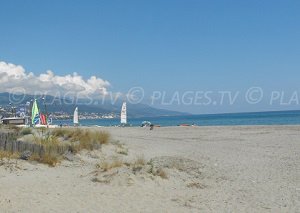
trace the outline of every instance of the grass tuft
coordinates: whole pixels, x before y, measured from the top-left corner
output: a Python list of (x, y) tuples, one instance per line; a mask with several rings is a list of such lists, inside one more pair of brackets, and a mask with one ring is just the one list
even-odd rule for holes
[(21, 130), (21, 135), (27, 135), (32, 134), (32, 130), (29, 128), (25, 128)]
[(105, 172), (110, 170), (114, 168), (118, 168), (123, 166), (124, 164), (124, 162), (118, 159), (114, 159), (114, 160), (110, 162), (106, 161), (100, 163), (96, 165), (96, 168), (100, 169)]
[(162, 169), (158, 169), (157, 174), (157, 176), (159, 176), (163, 179), (168, 179), (167, 173)]
[(20, 153), (12, 153), (8, 151), (6, 151), (0, 150), (0, 159), (5, 159), (3, 158), (10, 159), (16, 159), (20, 158)]
[(21, 129), (21, 128), (15, 125), (8, 125), (8, 129), (16, 133), (20, 133)]
[(52, 133), (53, 136), (60, 137), (64, 137), (68, 132), (68, 130), (63, 128), (55, 128), (57, 129), (53, 129), (51, 133)]
[(190, 188), (194, 188), (203, 189), (207, 187), (206, 185), (201, 184), (198, 182), (194, 182), (187, 184), (187, 187)]
[(41, 156), (35, 154), (30, 157), (29, 160), (34, 161), (36, 161), (40, 163), (46, 164), (52, 167), (56, 166), (57, 164), (61, 162), (61, 157), (57, 156), (59, 155), (51, 154), (47, 154), (49, 153), (45, 154)]
[(52, 135), (58, 137), (62, 137), (67, 140), (69, 140), (72, 144), (72, 149), (75, 153), (83, 149), (90, 150), (100, 148), (100, 146), (104, 144), (108, 144), (110, 139), (110, 134), (106, 132), (102, 131), (98, 132), (99, 131), (94, 131), (79, 129), (56, 129), (52, 131)]
[(138, 156), (134, 163), (134, 165), (144, 166), (146, 164), (146, 160), (145, 160), (144, 156)]

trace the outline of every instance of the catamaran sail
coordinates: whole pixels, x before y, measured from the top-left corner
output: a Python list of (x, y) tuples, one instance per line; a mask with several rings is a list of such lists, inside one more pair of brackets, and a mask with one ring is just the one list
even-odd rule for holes
[(45, 114), (41, 113), (40, 114), (40, 125), (47, 125), (47, 116)]
[(40, 116), (38, 107), (36, 99), (35, 99), (33, 103), (32, 110), (32, 115), (31, 117), (32, 121), (32, 125), (36, 125), (38, 124), (40, 120)]
[(78, 110), (78, 107), (76, 107), (74, 111), (74, 115), (73, 120), (74, 126), (78, 126), (79, 124)]
[(126, 102), (123, 102), (123, 103), (121, 111), (121, 124), (127, 124), (127, 113)]

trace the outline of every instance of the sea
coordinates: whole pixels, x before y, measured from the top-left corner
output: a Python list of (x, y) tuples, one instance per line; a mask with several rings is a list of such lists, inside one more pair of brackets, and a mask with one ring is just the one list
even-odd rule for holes
[[(148, 121), (155, 125), (166, 126), (177, 126), (183, 124), (203, 126), (224, 126), (247, 125), (300, 125), (300, 111), (278, 111), (276, 112), (264, 112), (242, 113), (215, 114), (199, 115), (172, 116), (154, 117), (132, 118), (128, 118), (128, 123), (132, 126), (141, 126), (143, 121)], [(120, 123), (120, 119), (86, 119), (84, 120), (80, 120), (80, 126), (118, 126)], [(52, 123), (59, 125), (72, 125), (72, 120), (57, 120)]]

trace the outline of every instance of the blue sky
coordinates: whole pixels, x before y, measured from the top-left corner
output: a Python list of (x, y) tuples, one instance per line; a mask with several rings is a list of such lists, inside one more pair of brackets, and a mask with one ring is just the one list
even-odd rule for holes
[[(0, 60), (22, 66), (28, 71), (40, 74), (50, 69), (57, 75), (64, 75), (75, 72), (87, 79), (93, 75), (109, 81), (111, 85), (110, 90), (116, 92), (125, 92), (134, 86), (142, 86), (145, 90), (147, 100), (154, 91), (166, 91), (168, 98), (177, 90), (181, 94), (188, 90), (195, 91), (222, 90), (239, 91), (243, 93), (253, 86), (260, 87), (268, 94), (273, 90), (283, 90), (290, 94), (299, 89), (300, 69), (300, 1), (282, 1), (233, 1), (181, 0), (163, 1), (159, 0), (113, 1), (67, 1), (32, 1), (13, 1), (1, 1), (0, 14)], [(232, 106), (201, 106), (178, 104), (166, 106), (156, 103), (159, 107), (196, 113), (211, 113), (241, 111), (257, 111), (285, 109), (297, 109), (299, 104), (269, 106), (267, 99), (260, 104), (250, 105), (242, 101)]]

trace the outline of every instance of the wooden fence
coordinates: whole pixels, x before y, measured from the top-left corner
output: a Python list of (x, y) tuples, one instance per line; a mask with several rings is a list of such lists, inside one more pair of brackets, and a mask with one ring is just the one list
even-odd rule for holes
[(31, 142), (18, 141), (17, 139), (20, 135), (16, 133), (0, 133), (0, 150), (5, 151), (7, 151), (13, 153), (21, 153), (25, 151), (29, 151), (33, 154), (37, 154), (37, 155), (41, 156), (45, 154), (63, 154), (70, 149), (70, 146), (66, 145), (50, 146), (49, 147), (41, 144), (29, 143)]

